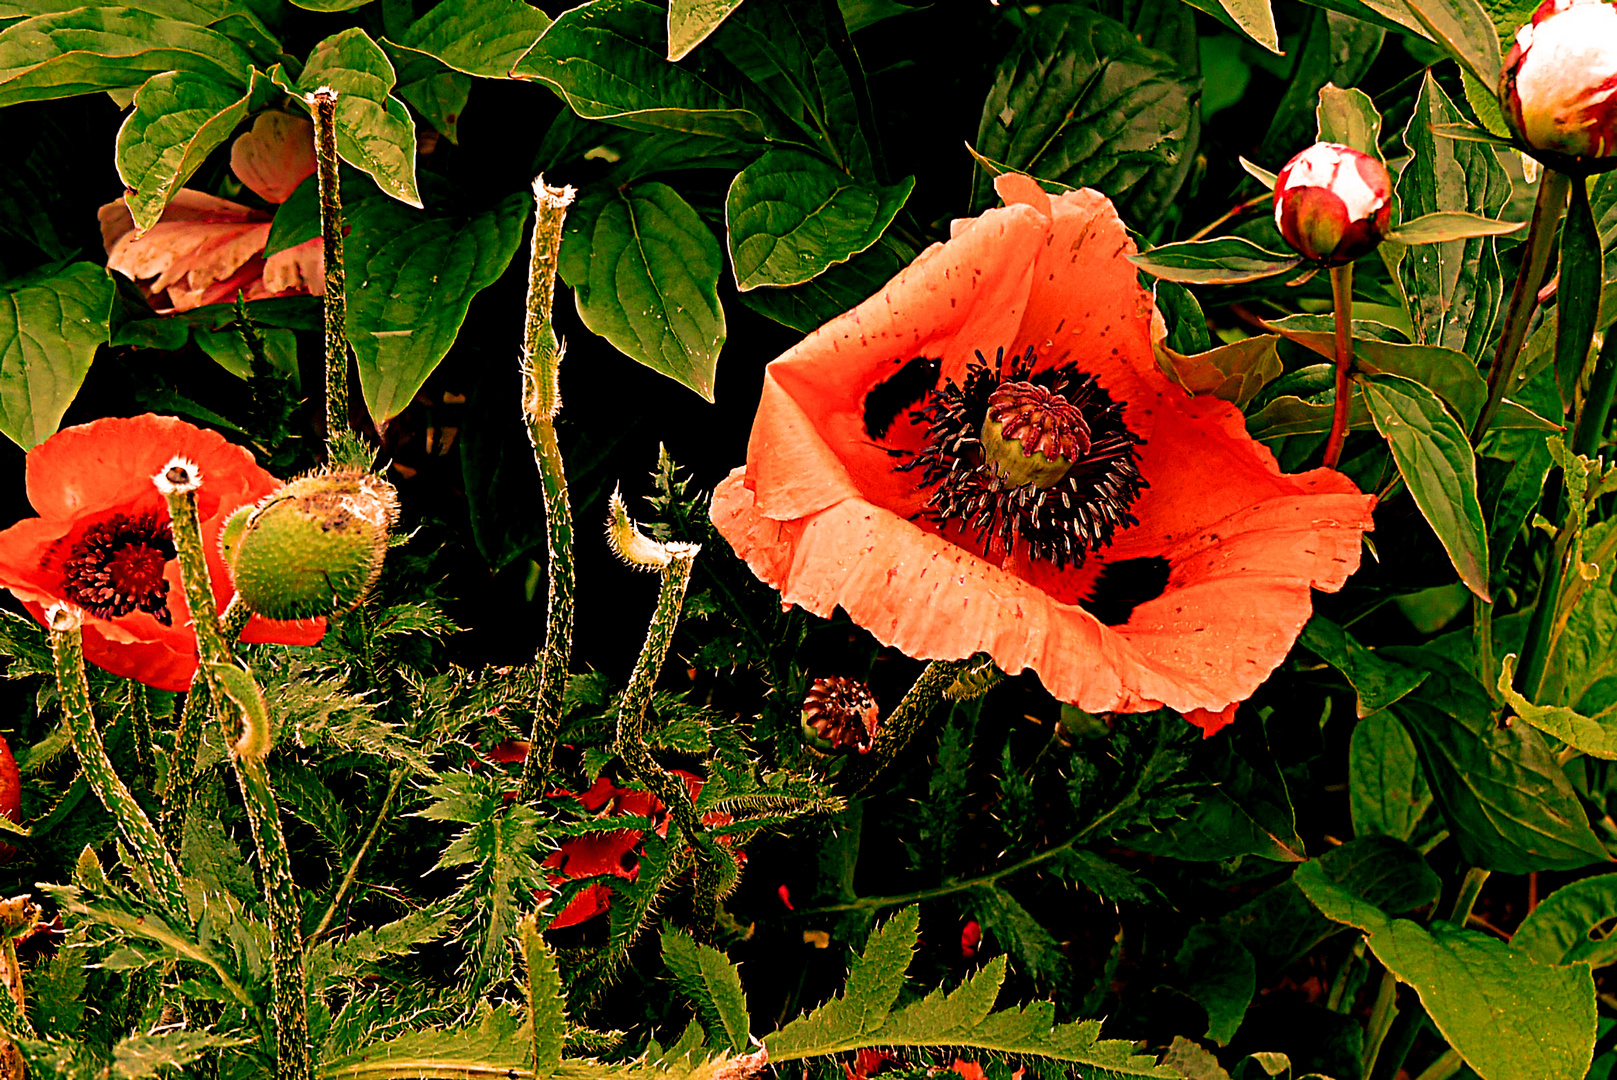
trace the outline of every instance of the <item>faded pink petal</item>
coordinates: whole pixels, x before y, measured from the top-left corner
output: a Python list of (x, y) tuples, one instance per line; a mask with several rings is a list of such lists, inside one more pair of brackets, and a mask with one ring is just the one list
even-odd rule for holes
[(317, 296), (324, 296), (324, 265), (322, 240), (318, 237), (279, 252), (266, 258), (263, 275), (264, 290), (270, 295), (295, 290)]
[(231, 168), (240, 181), (269, 203), (284, 203), (299, 185), (316, 171), (312, 124), (307, 119), (280, 112), (267, 112), (259, 115), (250, 130), (236, 139), (231, 150)]

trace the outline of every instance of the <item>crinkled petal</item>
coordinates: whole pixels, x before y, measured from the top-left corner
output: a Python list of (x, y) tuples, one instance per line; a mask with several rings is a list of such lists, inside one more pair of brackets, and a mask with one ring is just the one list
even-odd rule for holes
[(285, 249), (265, 258), (262, 277), (265, 292), (270, 295), (296, 290), (316, 296), (324, 296), (324, 272), (323, 241), (318, 237), (307, 242)]

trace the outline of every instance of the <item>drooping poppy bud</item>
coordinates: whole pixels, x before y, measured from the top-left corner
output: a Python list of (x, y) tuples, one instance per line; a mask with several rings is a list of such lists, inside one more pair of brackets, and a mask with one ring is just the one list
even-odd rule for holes
[(815, 679), (806, 695), (800, 715), (805, 738), (821, 750), (839, 750), (851, 748), (862, 754), (870, 751), (879, 723), (879, 706), (864, 683), (840, 676)]
[(378, 577), (390, 529), (397, 519), (398, 503), (395, 489), (383, 479), (361, 471), (332, 471), (296, 479), (252, 508), (243, 508), (226, 523), (221, 535), (221, 547), (238, 592), (251, 611), (276, 619), (293, 619), (345, 612), (358, 604)]
[(1391, 209), (1391, 179), (1385, 166), (1374, 157), (1340, 144), (1318, 142), (1291, 159), (1279, 173), (1274, 190), (1275, 222), (1286, 242), (1305, 257), (1326, 265), (1344, 265), (1374, 250), (1389, 228)]
[(1499, 96), (1508, 122), (1515, 134), (1535, 149), (1591, 161), (1617, 155), (1617, 8), (1601, 0), (1543, 0), (1529, 23), (1521, 27), (1501, 69)]

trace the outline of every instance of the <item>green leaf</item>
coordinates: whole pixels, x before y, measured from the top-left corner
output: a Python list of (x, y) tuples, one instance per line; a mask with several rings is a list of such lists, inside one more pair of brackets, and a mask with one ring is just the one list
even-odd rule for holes
[(154, 76), (135, 93), (134, 108), (118, 131), (116, 159), (119, 175), (127, 189), (125, 200), (138, 230), (155, 226), (170, 198), (188, 180), (211, 151), (226, 141), (246, 115), (251, 95), (193, 72), (175, 71)]
[(869, 298), (913, 259), (915, 252), (888, 234), (870, 248), (846, 262), (833, 267), (807, 283), (795, 287), (758, 289), (740, 295), (741, 301), (750, 308), (801, 333), (807, 333)]
[(458, 143), (458, 124), (469, 100), (472, 78), (446, 66), (430, 55), (398, 46), (383, 39), (382, 44), (395, 68), (397, 78), (396, 95), (417, 111), (430, 127), (438, 131), (452, 143)]
[(246, 1044), (248, 1040), (202, 1031), (179, 1030), (155, 1034), (137, 1034), (120, 1039), (113, 1050), (113, 1073), (122, 1080), (142, 1080), (149, 1077), (173, 1075), (163, 1070), (181, 1069), (209, 1051)]
[(1511, 948), (1544, 964), (1557, 965), (1587, 964), (1593, 967), (1603, 967), (1617, 961), (1617, 939), (1603, 932), (1607, 924), (1617, 916), (1617, 874), (1605, 874), (1564, 885), (1545, 899), (1524, 919), (1511, 938)]
[(354, 350), (366, 406), (379, 425), (404, 409), (454, 342), (473, 296), (499, 278), (519, 247), (531, 199), (524, 193), (508, 197), (490, 211), (469, 217), (439, 217), (410, 212), (392, 202), (374, 197), (349, 206), (346, 216), (353, 231), (344, 247), (349, 282), (347, 337)]
[(1278, 34), (1273, 12), (1267, 0), (1217, 0), (1221, 7), (1241, 31), (1272, 52), (1280, 53)]
[[(1481, 6), (1488, 14), (1496, 29), (1500, 43), (1501, 53), (1507, 52), (1514, 43), (1517, 30), (1530, 21), (1538, 6), (1533, 0), (1480, 0)], [(1487, 88), (1492, 95), (1493, 86)]]
[(1355, 834), (1360, 837), (1382, 835), (1408, 841), (1434, 798), (1421, 772), (1415, 746), (1407, 732), (1390, 712), (1383, 712), (1364, 719), (1354, 727), (1349, 750), (1349, 798)]
[(1304, 628), (1298, 641), (1342, 672), (1356, 691), (1356, 715), (1362, 719), (1378, 712), (1409, 694), (1424, 681), (1429, 673), (1388, 660), (1358, 643), (1339, 626), (1316, 614)]
[(83, 7), (19, 21), (0, 32), (0, 107), (27, 101), (55, 98), (140, 86), (148, 77), (169, 71), (190, 71), (223, 85), (246, 90), (252, 67), (250, 57), (231, 39), (197, 25), (123, 7)]
[(1366, 931), (1369, 948), (1394, 976), (1414, 987), (1438, 1030), (1484, 1080), (1580, 1080), (1588, 1070), (1595, 1034), (1594, 986), (1587, 967), (1548, 967), (1488, 935), (1436, 921), (1429, 930), (1407, 919), (1394, 919), (1329, 879), (1315, 863), (1302, 866), (1293, 877), (1309, 898), (1328, 917)]
[(538, 931), (535, 918), (526, 916), (518, 921), (518, 938), (527, 971), (528, 999), (528, 1024), (533, 1036), (532, 1066), (537, 1080), (553, 1075), (561, 1062), (567, 1026), (561, 979), (555, 956)]
[[(1299, 434), (1325, 434), (1331, 429), (1334, 411), (1333, 404), (1319, 404), (1308, 402), (1294, 395), (1279, 395), (1247, 418), (1247, 429), (1255, 439), (1264, 440)], [(1370, 429), (1373, 424), (1361, 394), (1354, 393), (1350, 406), (1349, 431)]]
[(404, 105), (389, 93), (395, 83), (395, 70), (382, 49), (359, 28), (348, 29), (317, 44), (295, 86), (287, 88), (300, 98), (326, 85), (338, 91), (336, 106), (337, 147), (340, 158), (371, 176), (385, 193), (411, 206), (422, 207), (415, 176), (416, 140), (414, 125)]
[[(667, 23), (668, 31), (668, 50), (666, 58), (670, 61), (680, 60), (710, 35), (740, 4), (742, 0), (670, 0)], [(744, 1048), (736, 1047), (738, 1053)]]
[(1449, 53), (1462, 69), (1486, 86), (1498, 86), (1501, 63), (1500, 37), (1491, 17), (1477, 0), (1401, 0), (1426, 29), (1430, 38)]
[(1557, 291), (1557, 326), (1554, 364), (1563, 402), (1570, 405), (1575, 396), (1575, 388), (1583, 374), (1597, 325), (1602, 287), (1602, 251), (1588, 196), (1585, 177), (1572, 177), (1570, 202), (1562, 225), (1559, 284)]
[(398, 46), (430, 55), (457, 72), (488, 78), (507, 78), (518, 63), (553, 23), (548, 15), (522, 0), (443, 0), (415, 21), (397, 42)]
[[(1509, 150), (1514, 149), (1515, 144), (1508, 136), (1496, 134), (1488, 129), (1465, 121), (1432, 125), (1432, 132), (1442, 138), (1481, 143)], [(1467, 75), (1466, 84), (1468, 89), (1474, 83)], [(1468, 103), (1472, 100), (1468, 95)], [(1497, 110), (1497, 100), (1494, 106)]]
[(716, 1047), (726, 1043), (739, 1054), (749, 1047), (749, 1021), (745, 996), (738, 971), (725, 955), (712, 947), (699, 944), (677, 928), (667, 927), (662, 934), (663, 960), (681, 991), (694, 1004), (709, 1034), (709, 1045)]
[(764, 1041), (774, 1062), (830, 1052), (823, 1047), (834, 1046), (837, 1050), (875, 1044), (857, 1041), (879, 1030), (896, 1002), (918, 938), (919, 908), (913, 906), (902, 909), (872, 933), (863, 951), (852, 966), (844, 993), (807, 1015), (793, 1021)]
[(589, 192), (569, 214), (559, 270), (564, 281), (574, 288), (580, 315), (587, 326), (636, 361), (654, 369), (712, 401), (716, 360), (727, 331), (716, 288), (724, 259), (717, 240), (698, 215), (670, 186), (655, 182), (641, 182), (619, 189)]
[(1362, 381), (1364, 395), (1376, 427), (1388, 442), (1405, 483), (1468, 588), (1485, 601), (1489, 599), (1487, 536), (1477, 492), (1475, 458), (1465, 432), (1431, 391), (1413, 381), (1393, 375), (1374, 375)]
[(1284, 163), (1303, 147), (1316, 140), (1320, 94), (1328, 86), (1357, 86), (1380, 51), (1386, 33), (1379, 27), (1331, 11), (1297, 12), (1304, 25), (1300, 41), (1288, 51), (1295, 54), (1286, 86), (1263, 138), (1251, 156), (1262, 162)]
[(878, 240), (913, 190), (914, 177), (885, 188), (862, 183), (837, 170), (816, 155), (792, 148), (779, 148), (764, 154), (735, 177), (726, 200), (728, 240), (738, 286), (743, 292), (761, 286), (799, 285), (870, 247)]
[(1520, 718), (1582, 753), (1605, 760), (1617, 760), (1617, 717), (1589, 718), (1568, 707), (1535, 705), (1514, 689), (1517, 656), (1510, 653), (1504, 657), (1497, 688), (1505, 700)]
[(1358, 89), (1342, 89), (1329, 82), (1318, 91), (1319, 102), (1316, 112), (1318, 127), (1318, 141), (1336, 143), (1350, 147), (1381, 160), (1380, 143), (1381, 117), (1369, 96)]
[(1152, 275), (1172, 281), (1191, 284), (1231, 284), (1258, 280), (1291, 271), (1303, 263), (1301, 256), (1287, 256), (1268, 251), (1241, 237), (1224, 237), (1210, 240), (1178, 242), (1161, 246), (1128, 258), (1134, 264)]
[[(1413, 345), (1354, 336), (1354, 366), (1363, 373), (1399, 376), (1417, 383), (1438, 394), (1463, 423), (1470, 424), (1479, 413), (1486, 397), (1486, 383), (1469, 357), (1452, 349), (1426, 345)], [(1296, 328), (1296, 321), (1303, 317), (1295, 316), (1269, 324), (1288, 339), (1302, 345), (1334, 362), (1334, 333)]]
[(1158, 347), (1158, 361), (1164, 372), (1193, 394), (1209, 394), (1244, 408), (1265, 385), (1281, 374), (1282, 366), (1276, 349), (1277, 335), (1261, 335), (1226, 344), (1188, 357), (1164, 345)]
[(1221, 1046), (1227, 1045), (1242, 1022), (1256, 990), (1256, 966), (1252, 954), (1233, 934), (1216, 924), (1203, 923), (1192, 927), (1177, 952), (1175, 964), (1178, 971), (1173, 984), (1202, 1005), (1208, 1019), (1205, 1036)]
[(607, 121), (640, 130), (663, 129), (703, 135), (732, 142), (757, 143), (764, 138), (763, 120), (734, 97), (722, 76), (709, 76), (688, 66), (671, 66), (656, 43), (664, 39), (664, 10), (643, 0), (593, 0), (564, 12), (515, 67), (513, 77), (537, 79), (551, 87), (580, 117)]
[[(1160, 173), (1179, 175), (1183, 156), (1195, 154), (1194, 104), (1200, 80), (1186, 75), (1175, 58), (1141, 45), (1128, 27), (1076, 5), (1053, 5), (1032, 16), (1024, 32), (1000, 64), (984, 106), (975, 145), (979, 152), (1017, 171), (1075, 187), (1095, 187), (1118, 202), (1127, 216), (1130, 193), (1149, 190), (1156, 203), (1171, 202), (1174, 190), (1159, 190), (1153, 180)], [(977, 170), (972, 203), (978, 210), (993, 205), (997, 199), (988, 170)]]
[(320, 236), (318, 175), (311, 175), (304, 180), (276, 210), (264, 251), (266, 257)]
[(294, 5), (307, 10), (330, 13), (354, 10), (371, 2), (371, 0), (290, 0)]
[(531, 1039), (516, 1011), (503, 1006), (484, 1011), (475, 1026), (414, 1031), (387, 1041), (367, 1045), (354, 1053), (319, 1062), (314, 1072), (318, 1080), (360, 1080), (364, 1078), (462, 1076), (531, 1076)]
[(82, 261), (63, 267), (50, 267), (0, 284), (7, 301), (0, 310), (0, 432), (28, 450), (56, 432), (64, 413), (81, 387), (99, 345), (107, 341), (116, 289), (105, 268)]
[[(1490, 337), (1503, 292), (1495, 241), (1482, 237), (1448, 240), (1407, 252), (1397, 273), (1407, 299), (1417, 342), (1454, 349), (1471, 356), (1480, 355)], [(1429, 72), (1425, 78), (1403, 140), (1413, 156), (1400, 174), (1396, 187), (1401, 212), (1406, 222), (1433, 214), (1458, 212), (1496, 218), (1510, 197), (1511, 183), (1491, 146), (1443, 138), (1433, 132), (1434, 125), (1461, 120), (1461, 114)]]
[(1404, 222), (1386, 234), (1385, 239), (1408, 245), (1432, 244), (1481, 237), (1505, 235), (1519, 231), (1526, 226), (1526, 222), (1510, 223), (1464, 212), (1444, 211), (1427, 214)]

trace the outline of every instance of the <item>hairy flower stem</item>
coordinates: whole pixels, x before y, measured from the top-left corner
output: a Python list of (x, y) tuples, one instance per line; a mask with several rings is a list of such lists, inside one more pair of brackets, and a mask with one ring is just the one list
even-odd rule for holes
[(1353, 263), (1331, 267), (1330, 273), (1335, 313), (1335, 395), (1331, 429), (1325, 446), (1323, 464), (1329, 468), (1337, 468), (1349, 428), (1352, 395), (1350, 380), (1353, 363), (1352, 328), (1352, 283)]
[(82, 616), (77, 610), (55, 604), (47, 611), (50, 643), (65, 720), (86, 782), (112, 817), (129, 852), (144, 866), (157, 892), (156, 901), (179, 926), (189, 925), (189, 911), (178, 866), (150, 819), (114, 769), (93, 716), (82, 645)]
[(575, 580), (572, 521), (565, 473), (554, 421), (560, 409), (559, 368), (565, 349), (554, 333), (551, 317), (564, 216), (575, 195), (572, 187), (553, 188), (544, 184), (542, 175), (534, 180), (536, 215), (531, 241), (522, 366), (524, 415), (541, 480), (547, 539), (547, 618), (544, 642), (538, 656), (540, 675), (528, 752), (519, 788), (519, 798), (525, 802), (535, 799), (552, 760), (572, 650)]
[(290, 867), (290, 859), (265, 761), (271, 744), (268, 714), (256, 685), (234, 657), (220, 629), (200, 528), (196, 492), (204, 479), (194, 465), (177, 458), (153, 479), (167, 502), (182, 583), (197, 635), (200, 671), (219, 712), (258, 853), (268, 907), (277, 1050), (275, 1080), (311, 1080), (313, 1074), (308, 1024), (300, 905)]
[(155, 779), (155, 763), (153, 747), (150, 707), (146, 686), (130, 679), (126, 684), (127, 698), (131, 716), (131, 725), (136, 763), (137, 779), (146, 790), (150, 791)]
[(1571, 449), (1576, 454), (1591, 458), (1596, 457), (1604, 442), (1612, 403), (1617, 385), (1617, 325), (1607, 329), (1595, 362), (1587, 393), (1583, 400), (1575, 421)]
[[(182, 849), (186, 821), (196, 778), (196, 761), (201, 744), (204, 721), (213, 701), (206, 680), (199, 670), (185, 698), (168, 761), (167, 777), (160, 820), (161, 833), (173, 852)], [(252, 614), (238, 596), (234, 595), (219, 619), (221, 635), (226, 643), (235, 642)]]
[(1520, 268), (1506, 312), (1498, 347), (1488, 373), (1486, 401), (1471, 432), (1471, 444), (1477, 445), (1491, 426), (1513, 379), (1516, 363), (1552, 257), (1556, 249), (1556, 231), (1567, 204), (1571, 181), (1568, 175), (1547, 168), (1541, 178)]
[(348, 354), (345, 332), (346, 304), (343, 258), (343, 226), (335, 116), (338, 91), (323, 86), (307, 97), (314, 121), (324, 274), (324, 306), (327, 446), (329, 457), (336, 457), (335, 445), (340, 433), (347, 430), (349, 413)]
[(924, 724), (961, 673), (971, 668), (978, 661), (976, 656), (958, 660), (936, 660), (929, 663), (898, 705), (879, 728), (870, 753), (851, 761), (838, 778), (837, 786), (846, 794), (856, 794), (868, 788), (880, 773), (891, 764)]

